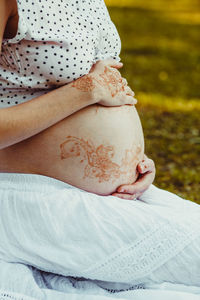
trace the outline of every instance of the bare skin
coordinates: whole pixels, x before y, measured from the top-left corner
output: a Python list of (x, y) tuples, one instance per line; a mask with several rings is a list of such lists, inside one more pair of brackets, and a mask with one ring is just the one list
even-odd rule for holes
[[(68, 157), (66, 165), (58, 165), (64, 159), (57, 160), (61, 146), (66, 137), (75, 133), (70, 131), (71, 126), (68, 119), (75, 120), (74, 115), (82, 115), (86, 116), (91, 111), (99, 112), (99, 107), (96, 103), (109, 107), (103, 110), (113, 109), (112, 115), (114, 120), (116, 106), (120, 106), (121, 113), (128, 104), (132, 106), (136, 101), (133, 97), (134, 94), (127, 84), (126, 80), (122, 78), (118, 70), (123, 65), (114, 61), (109, 60), (106, 62), (100, 62), (94, 66), (89, 74), (69, 85), (60, 88), (47, 94), (22, 104), (5, 109), (0, 109), (0, 150), (0, 172), (17, 172), (42, 174), (63, 180), (70, 183), (70, 175), (70, 171), (66, 176), (66, 169), (70, 166)], [(126, 183), (126, 191), (130, 196), (136, 186), (132, 184), (136, 179), (139, 173), (143, 174), (143, 180), (138, 181), (138, 185), (137, 191), (147, 188), (152, 181), (152, 175), (150, 178), (150, 173), (155, 173), (151, 165), (145, 160), (147, 168), (144, 173), (139, 163), (144, 157), (141, 150), (141, 156), (136, 159), (134, 169), (129, 174), (129, 178), (120, 178), (121, 181), (116, 181), (111, 187), (106, 186), (98, 192), (99, 186), (96, 192), (102, 194), (116, 192), (118, 187)], [(18, 16), (16, 0), (9, 1), (9, 7), (6, 0), (0, 1), (0, 47), (3, 38), (11, 38), (16, 35), (18, 22)], [(118, 167), (122, 163), (123, 159), (118, 157), (116, 162), (117, 152), (119, 157), (118, 145), (123, 143), (116, 141), (112, 141), (109, 136), (109, 143), (104, 141), (95, 141), (95, 149), (113, 149), (113, 161), (110, 162), (110, 166)], [(123, 148), (125, 162), (126, 154), (131, 152), (137, 143), (137, 138), (133, 144)], [(100, 110), (101, 122), (97, 125), (101, 125), (104, 123), (102, 110)], [(66, 136), (60, 136), (63, 127), (70, 130), (63, 133)], [(121, 197), (122, 192), (117, 191), (116, 196)], [(76, 132), (75, 138), (83, 139)], [(93, 180), (90, 173), (86, 172), (90, 180)], [(87, 187), (91, 182), (83, 186), (87, 190), (91, 190)], [(105, 167), (101, 170), (101, 174), (105, 174)], [(101, 167), (102, 163), (99, 162), (96, 164)], [(52, 137), (52, 132), (57, 134)], [(97, 157), (102, 159), (102, 154)], [(124, 133), (118, 137), (124, 137)], [(69, 175), (69, 180), (65, 179)], [(108, 128), (104, 128), (106, 132)], [(108, 160), (108, 152), (106, 158)]]
[[(85, 92), (94, 90), (96, 85), (94, 84), (98, 84), (107, 88), (108, 88), (111, 93), (111, 96), (114, 97), (121, 92), (124, 92), (126, 88), (127, 90), (127, 94), (131, 96), (135, 96), (134, 95), (130, 89), (128, 90), (127, 84), (126, 80), (123, 80), (120, 75), (118, 71), (114, 72), (114, 70), (110, 70), (106, 65), (104, 68), (104, 72), (100, 75), (100, 79), (95, 78), (91, 76), (90, 77), (86, 76), (83, 77), (76, 80), (72, 85), (73, 87), (77, 88), (77, 89)], [(121, 83), (121, 85), (118, 84)]]
[(82, 77), (73, 82), (72, 87), (76, 88), (78, 90), (85, 92), (93, 91), (95, 89), (95, 85), (93, 81), (93, 78), (88, 76), (83, 76), (85, 77)]
[(144, 145), (142, 129), (138, 115), (134, 106), (110, 107), (110, 108), (97, 105), (93, 105), (83, 109), (33, 137), (0, 151), (0, 172), (30, 173), (43, 175), (56, 178), (90, 192), (102, 195), (109, 195), (114, 192), (121, 184), (130, 184), (136, 181), (138, 176), (137, 165), (143, 159), (144, 151)]
[[(80, 157), (80, 163), (84, 163), (86, 160), (86, 165), (84, 169), (84, 174), (83, 179), (88, 177), (93, 178), (97, 178), (99, 183), (104, 182), (111, 180), (114, 182), (115, 178), (119, 178), (123, 175), (132, 175), (132, 170), (136, 169), (136, 163), (139, 159), (141, 150), (141, 146), (135, 146), (134, 143), (132, 149), (126, 149), (124, 156), (121, 160), (120, 165), (112, 161), (115, 155), (116, 149), (112, 146), (106, 146), (102, 144), (96, 148), (92, 142), (93, 141), (86, 140), (72, 136), (68, 136), (65, 142), (60, 145), (61, 153), (61, 159), (68, 159), (74, 157)], [(83, 153), (81, 156), (81, 151)]]
[(18, 13), (16, 0), (9, 0), (9, 6), (8, 3), (6, 0), (1, 0), (0, 3), (1, 18), (0, 35), (0, 41), (2, 44), (2, 39), (5, 38), (11, 38), (15, 36), (17, 32), (18, 22), (18, 17), (19, 19)]

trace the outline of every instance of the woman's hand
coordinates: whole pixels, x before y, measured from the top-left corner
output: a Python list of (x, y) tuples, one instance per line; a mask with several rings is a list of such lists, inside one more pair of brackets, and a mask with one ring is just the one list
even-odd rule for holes
[(118, 62), (113, 59), (109, 59), (107, 60), (99, 61), (93, 65), (88, 75), (86, 75), (76, 80), (72, 83), (72, 87), (74, 87), (79, 90), (83, 92), (89, 92), (93, 99), (93, 104), (97, 103), (104, 106), (114, 106), (129, 105), (133, 105), (137, 103), (137, 101), (134, 97), (134, 93), (128, 85), (127, 80), (123, 78), (118, 70), (124, 65), (120, 62)]
[(104, 106), (114, 106), (129, 105), (133, 105), (137, 103), (137, 101), (134, 97), (134, 93), (128, 85), (127, 80), (123, 78), (118, 70), (123, 66), (123, 64), (112, 59), (107, 59), (109, 60), (100, 61), (95, 64), (91, 70), (91, 73), (96, 83), (98, 97), (99, 99), (98, 103)]
[(144, 156), (144, 160), (143, 160), (138, 164), (137, 169), (139, 173), (139, 176), (136, 182), (130, 185), (122, 185), (118, 188), (116, 192), (111, 195), (124, 199), (129, 200), (134, 200), (140, 197), (149, 187), (153, 182), (154, 180), (156, 171), (154, 162), (145, 155)]

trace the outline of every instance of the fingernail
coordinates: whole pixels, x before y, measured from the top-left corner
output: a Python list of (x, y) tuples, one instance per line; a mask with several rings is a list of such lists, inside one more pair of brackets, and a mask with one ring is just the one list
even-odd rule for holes
[(122, 188), (123, 189), (119, 189), (119, 192), (124, 192), (126, 191)]
[(140, 165), (141, 171), (144, 171), (145, 170), (145, 166), (142, 162)]

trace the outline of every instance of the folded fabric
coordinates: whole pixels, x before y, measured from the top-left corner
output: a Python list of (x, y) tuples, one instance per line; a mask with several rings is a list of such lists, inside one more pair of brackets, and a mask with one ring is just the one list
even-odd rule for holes
[[(103, 299), (107, 297), (128, 299), (141, 299), (146, 299), (148, 291), (152, 299), (166, 295), (167, 299), (185, 299), (186, 295), (196, 299), (200, 294), (200, 206), (190, 201), (184, 200), (173, 194), (159, 189), (152, 185), (138, 201), (127, 201), (111, 196), (100, 196), (89, 193), (54, 179), (39, 175), (17, 174), (0, 174), (0, 292), (0, 299), (27, 299), (31, 297), (35, 299), (64, 299), (69, 294), (71, 299), (83, 299), (84, 294), (89, 299)], [(164, 283), (172, 283), (176, 290), (170, 290), (169, 286), (163, 290)], [(6, 293), (10, 296), (1, 296)]]

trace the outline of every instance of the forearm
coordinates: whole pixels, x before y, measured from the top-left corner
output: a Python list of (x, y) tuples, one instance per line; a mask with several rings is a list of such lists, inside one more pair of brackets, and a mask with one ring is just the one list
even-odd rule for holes
[(37, 134), (67, 117), (81, 109), (90, 105), (97, 103), (101, 105), (108, 106), (135, 105), (136, 99), (133, 98), (134, 94), (127, 84), (122, 78), (120, 74), (116, 69), (120, 68), (123, 66), (112, 59), (99, 62), (94, 65), (90, 72), (90, 76), (86, 75), (72, 82), (49, 93), (33, 99), (25, 103), (8, 108), (0, 109), (0, 149), (2, 149), (17, 143)]
[(42, 131), (65, 118), (77, 111), (81, 109), (94, 103), (91, 93), (85, 92), (80, 91), (72, 87), (72, 83), (64, 86), (39, 97), (33, 99), (25, 103), (20, 104), (9, 108), (0, 109), (0, 149), (4, 148), (17, 143), (38, 133)]

